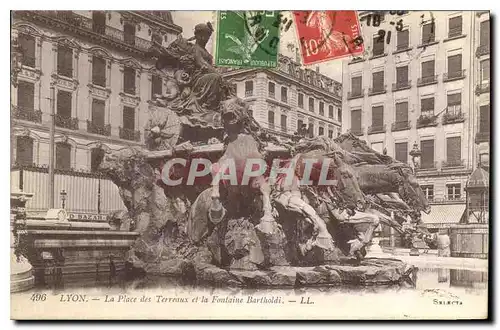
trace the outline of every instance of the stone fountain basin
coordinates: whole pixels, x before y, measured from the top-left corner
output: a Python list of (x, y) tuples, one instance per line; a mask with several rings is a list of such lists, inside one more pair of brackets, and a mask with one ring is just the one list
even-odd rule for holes
[(308, 267), (276, 266), (266, 270), (253, 270), (223, 269), (210, 264), (197, 264), (190, 260), (184, 259), (172, 259), (144, 266), (146, 273), (153, 275), (180, 277), (187, 282), (224, 287), (284, 287), (291, 286), (295, 287), (325, 285), (329, 286), (352, 285), (366, 286), (371, 285), (387, 285), (399, 283), (405, 281), (407, 271), (411, 268), (408, 264), (400, 260), (384, 258), (366, 258), (356, 265), (340, 264), (330, 264)]

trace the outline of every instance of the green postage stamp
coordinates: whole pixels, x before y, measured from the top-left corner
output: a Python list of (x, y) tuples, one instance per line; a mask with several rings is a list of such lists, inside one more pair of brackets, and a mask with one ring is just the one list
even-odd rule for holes
[(279, 36), (281, 16), (279, 11), (219, 11), (217, 14), (217, 26), (215, 58), (215, 65), (220, 66), (243, 67), (259, 67), (272, 68), (277, 67), (279, 48)]

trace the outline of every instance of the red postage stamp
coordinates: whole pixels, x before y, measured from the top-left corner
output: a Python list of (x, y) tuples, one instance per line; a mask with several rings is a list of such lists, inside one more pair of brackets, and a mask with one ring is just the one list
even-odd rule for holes
[(304, 65), (312, 64), (342, 57), (363, 53), (364, 49), (363, 41), (361, 35), (359, 20), (356, 11), (294, 11), (293, 14), (297, 29), (298, 36), (301, 46), (301, 52)]

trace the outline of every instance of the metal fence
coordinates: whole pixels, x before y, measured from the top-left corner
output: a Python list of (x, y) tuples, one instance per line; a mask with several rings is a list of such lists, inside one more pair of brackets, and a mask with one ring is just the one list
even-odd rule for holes
[[(64, 190), (66, 192), (65, 201), (65, 207), (68, 212), (95, 213), (106, 214), (113, 211), (126, 209), (119, 194), (118, 187), (108, 179), (100, 177), (98, 174), (83, 172), (61, 171), (56, 171), (54, 181), (54, 208), (61, 208), (63, 201), (60, 192)], [(36, 212), (42, 212), (49, 209), (49, 175), (47, 169), (42, 167), (35, 167), (23, 168), (20, 167), (11, 169), (11, 190), (21, 189), (26, 192), (35, 194), (32, 199), (28, 201), (26, 205), (27, 211)]]

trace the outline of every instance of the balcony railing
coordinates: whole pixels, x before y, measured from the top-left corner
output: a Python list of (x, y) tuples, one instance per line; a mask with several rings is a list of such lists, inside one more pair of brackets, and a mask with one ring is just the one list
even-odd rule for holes
[(87, 132), (100, 135), (106, 136), (110, 136), (111, 134), (111, 125), (106, 125), (102, 126), (93, 122), (89, 120), (87, 120)]
[(347, 97), (348, 100), (353, 99), (360, 98), (364, 96), (364, 89), (361, 89), (357, 91), (349, 91)]
[(437, 161), (432, 161), (434, 162), (422, 162), (419, 167), (418, 170), (436, 170), (437, 168)]
[(253, 96), (253, 90), (246, 90), (245, 93), (245, 97), (249, 97)]
[(484, 82), (486, 83), (481, 83), (477, 85), (476, 84), (475, 94), (478, 95), (485, 93), (489, 93), (490, 91), (490, 82)]
[(437, 116), (433, 115), (421, 115), (417, 120), (417, 128), (419, 128), (437, 126)]
[(78, 118), (74, 118), (57, 114), (55, 116), (55, 124), (56, 126), (73, 130), (78, 130)]
[(460, 111), (456, 112), (457, 111), (453, 112), (449, 111), (443, 114), (442, 122), (443, 126), (445, 124), (450, 124), (462, 122), (465, 120), (463, 112)]
[(351, 128), (350, 132), (355, 135), (358, 136), (362, 136), (364, 133), (364, 128), (362, 127), (358, 128)]
[(417, 85), (418, 87), (437, 83), (438, 77), (438, 75), (432, 75), (430, 76), (422, 77), (418, 78)]
[(452, 168), (461, 167), (465, 167), (465, 160), (463, 159), (456, 159), (458, 160), (443, 161), (442, 164), (442, 168)]
[(465, 69), (461, 70), (459, 70), (451, 72), (444, 73), (443, 77), (443, 81), (451, 81), (465, 78)]
[(476, 50), (476, 57), (478, 57), (489, 54), (490, 52), (490, 45), (480, 45)]
[(409, 81), (399, 81), (395, 83), (392, 84), (392, 90), (395, 91), (407, 89), (411, 87), (411, 80), (407, 80)]
[(110, 26), (97, 24), (91, 19), (83, 16), (71, 11), (32, 11), (31, 14), (39, 15), (67, 23), (71, 25), (71, 29), (80, 29), (85, 31), (99, 34), (115, 41), (128, 44), (142, 51), (148, 51), (152, 45), (151, 41), (135, 36), (125, 37), (124, 31), (119, 30)]
[(13, 107), (12, 113), (12, 117), (16, 119), (24, 120), (33, 122), (37, 123), (41, 123), (42, 121), (42, 111), (16, 106), (18, 107)]
[(477, 144), (483, 142), (489, 142), (490, 140), (490, 132), (478, 132), (476, 133), (475, 142)]
[(371, 96), (386, 93), (386, 85), (382, 86), (369, 88), (369, 90), (368, 95)]
[(430, 45), (436, 43), (435, 36), (436, 35), (430, 35), (423, 38), (422, 37), (421, 44), (418, 46), (422, 47)]
[(382, 133), (386, 132), (386, 125), (384, 124), (382, 125), (373, 126), (373, 125), (368, 128), (368, 134), (373, 134)]
[(119, 127), (119, 136), (122, 140), (123, 139), (131, 141), (135, 141), (139, 142), (140, 140), (140, 131), (138, 130), (129, 129), (125, 128)]
[(401, 122), (396, 122), (392, 123), (391, 128), (391, 130), (392, 132), (406, 130), (410, 129), (410, 122), (408, 121), (405, 121)]

